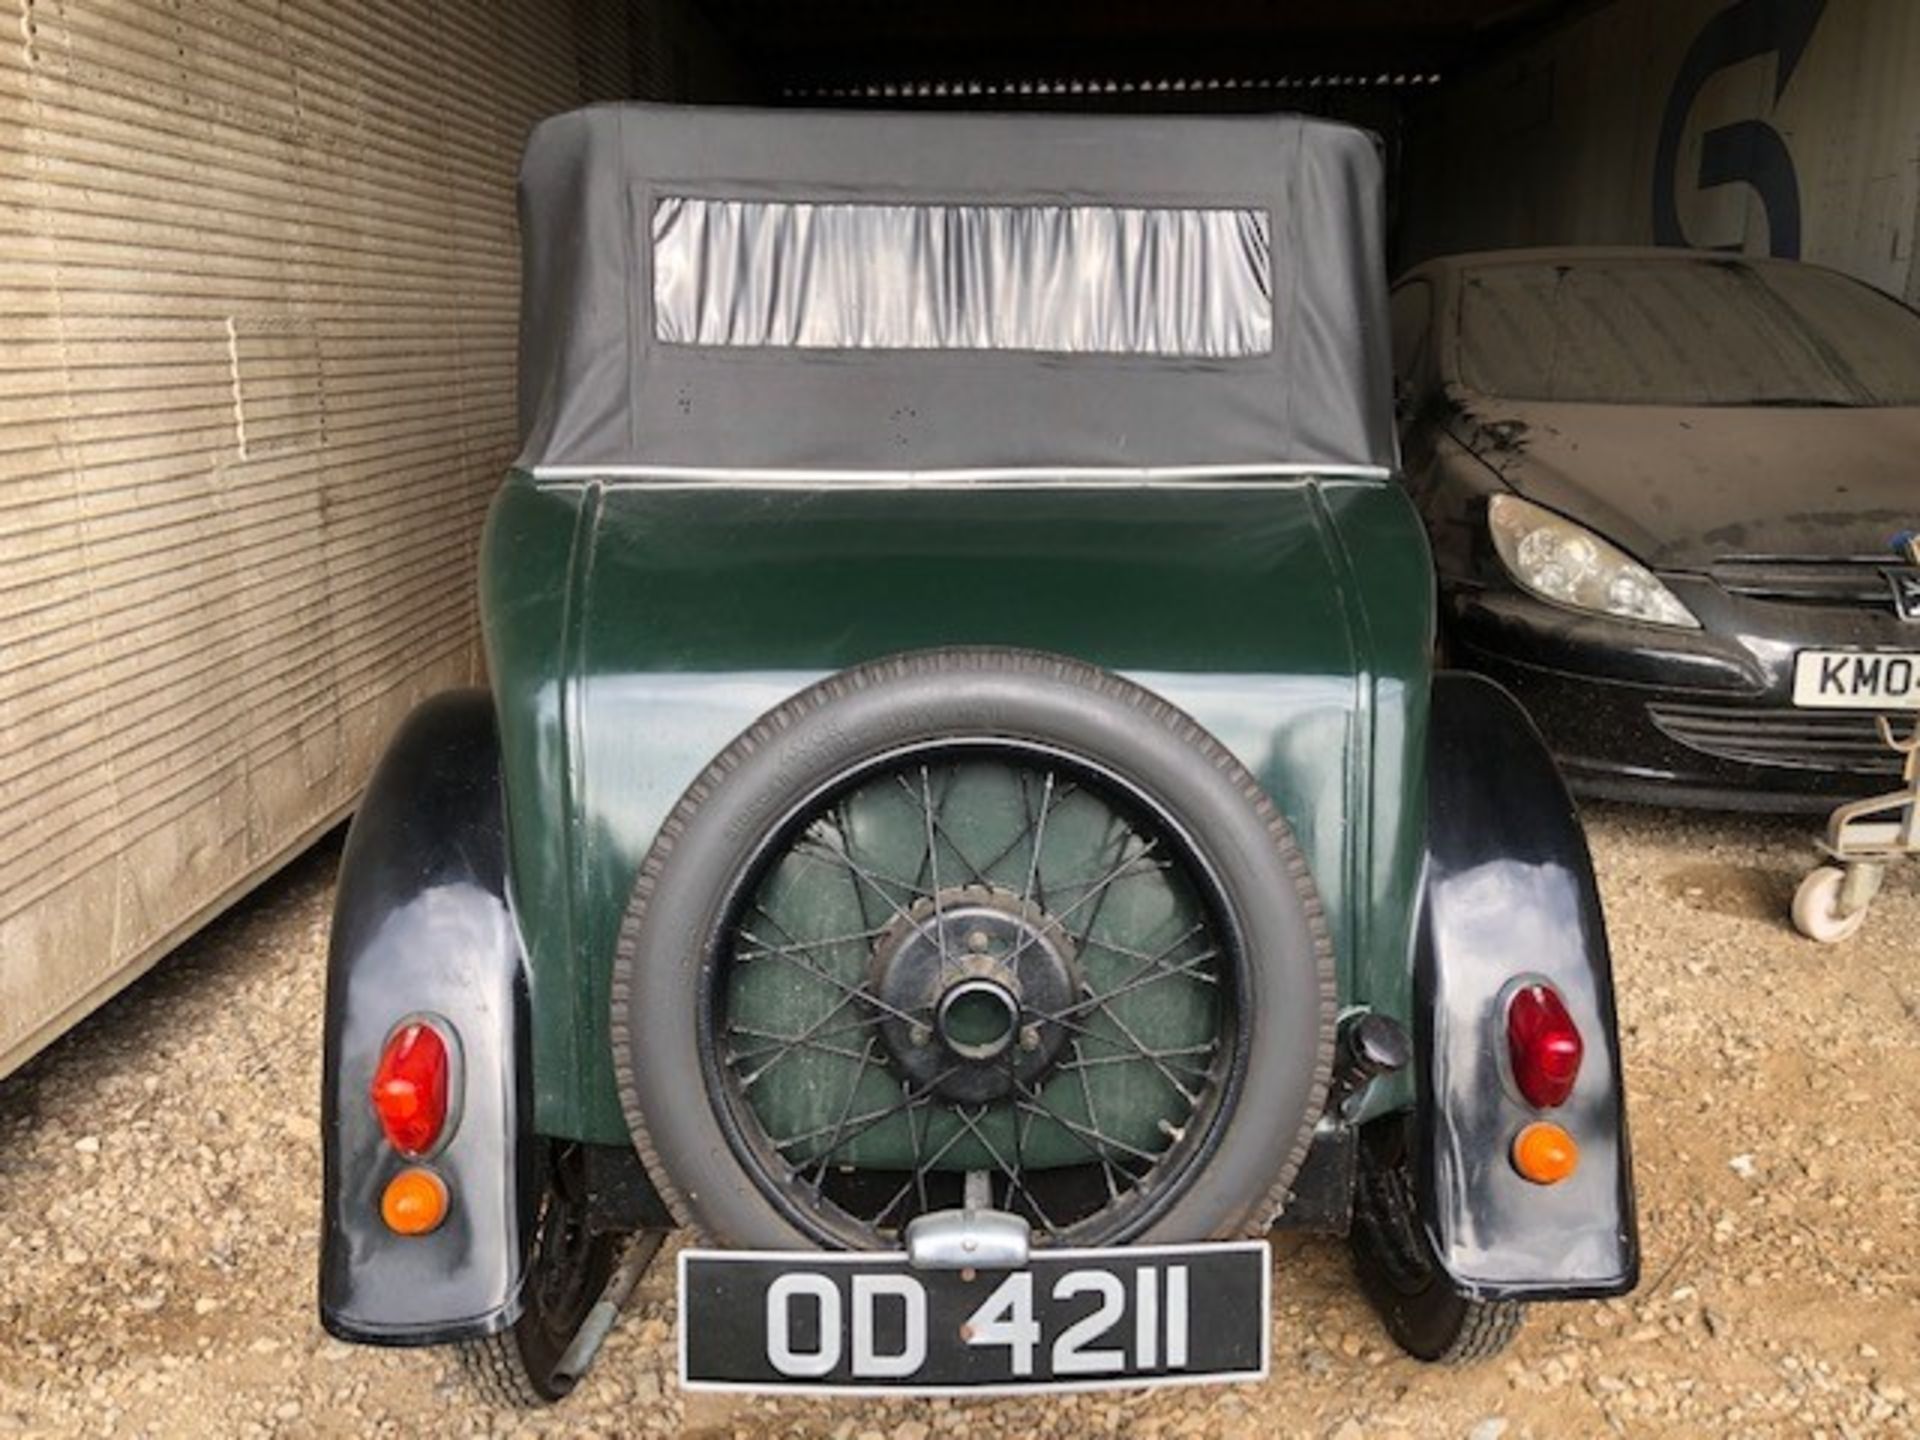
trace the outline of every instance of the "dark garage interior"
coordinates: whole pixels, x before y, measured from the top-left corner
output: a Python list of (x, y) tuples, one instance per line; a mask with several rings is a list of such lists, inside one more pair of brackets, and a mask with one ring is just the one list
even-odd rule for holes
[(1131, 96), (1129, 104), (1198, 110), (1273, 107), (1280, 96), (1431, 83), (1564, 16), (1573, 7), (1555, 0), (1516, 4), (1455, 0), (1430, 5), (1226, 3), (1183, 9), (1146, 3), (1025, 6), (1002, 1), (956, 11), (924, 6), (715, 4), (705, 11), (732, 54), (752, 98), (760, 101), (909, 99), (954, 104), (1113, 104), (1102, 96)]
[[(778, 5), (723, 2), (695, 7), (636, 68), (636, 93), (706, 103), (1197, 112), (1288, 110), (1342, 119), (1378, 133), (1396, 170), (1397, 265), (1438, 251), (1521, 244), (1676, 242), (1798, 254), (1791, 237), (1770, 236), (1766, 206), (1793, 188), (1778, 173), (1783, 161), (1812, 212), (1812, 188), (1835, 195), (1884, 185), (1891, 135), (1873, 128), (1900, 109), (1898, 47), (1908, 24), (1896, 7), (1795, 0), (1668, 6), (1583, 0), (1302, 3), (975, 5), (962, 10), (877, 4)], [(1734, 172), (1656, 215), (1651, 198), (1655, 179), (1698, 172), (1700, 135), (1719, 126), (1762, 124), (1788, 141), (1782, 148), (1742, 139)], [(1852, 173), (1803, 174), (1830, 145), (1864, 150)], [(1909, 255), (1910, 214), (1884, 236), (1887, 262)], [(1893, 272), (1877, 267), (1869, 279), (1900, 294)]]

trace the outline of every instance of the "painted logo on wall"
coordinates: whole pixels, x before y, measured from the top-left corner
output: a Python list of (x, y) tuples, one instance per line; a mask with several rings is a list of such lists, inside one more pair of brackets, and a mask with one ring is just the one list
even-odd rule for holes
[[(1825, 9), (1826, 0), (1736, 0), (1707, 21), (1685, 56), (1666, 103), (1655, 159), (1652, 204), (1654, 238), (1657, 244), (1683, 246), (1689, 243), (1681, 221), (1677, 188), (1680, 145), (1688, 117), (1706, 83), (1720, 70), (1769, 53), (1778, 55), (1773, 100), (1783, 95)], [(1797, 259), (1801, 250), (1801, 211), (1798, 182), (1786, 141), (1766, 119), (1754, 118), (1709, 129), (1702, 134), (1697, 186), (1703, 190), (1736, 183), (1750, 185), (1758, 194), (1767, 217), (1770, 254)]]

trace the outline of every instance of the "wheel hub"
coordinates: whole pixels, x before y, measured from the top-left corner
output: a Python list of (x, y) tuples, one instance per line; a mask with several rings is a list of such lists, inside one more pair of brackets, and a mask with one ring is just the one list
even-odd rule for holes
[(1075, 1001), (1079, 983), (1073, 942), (1056, 919), (1032, 902), (996, 887), (970, 886), (949, 888), (921, 900), (886, 927), (873, 952), (874, 992), (879, 1002), (881, 1035), (896, 1065), (916, 1084), (960, 1104), (983, 1104), (1037, 1085), (1066, 1042), (1070, 1031), (1057, 1017)]
[(1019, 998), (999, 980), (980, 978), (950, 984), (942, 994), (936, 1010), (934, 1030), (937, 1040), (951, 1052), (964, 1059), (979, 1061), (991, 1060), (1005, 1051), (1016, 1040), (1020, 1018)]

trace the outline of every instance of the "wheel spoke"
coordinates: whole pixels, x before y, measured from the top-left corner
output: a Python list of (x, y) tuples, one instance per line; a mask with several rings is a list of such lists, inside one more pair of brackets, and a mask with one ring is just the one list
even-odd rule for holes
[(957, 1128), (924, 1162), (916, 1167), (913, 1177), (897, 1191), (879, 1211), (875, 1220), (876, 1224), (885, 1219), (903, 1199), (917, 1187), (920, 1193), (923, 1214), (928, 1207), (926, 1198), (925, 1177), (966, 1135), (965, 1129)]
[(1049, 1234), (1058, 1234), (1058, 1229), (1027, 1187), (1022, 1168), (1008, 1163), (999, 1150), (979, 1127), (979, 1121), (985, 1118), (988, 1107), (980, 1106), (975, 1115), (970, 1116), (966, 1107), (955, 1107), (953, 1113), (1009, 1180), (1008, 1205), (1012, 1206), (1016, 1194), (1024, 1193), (1027, 1203)]
[(926, 893), (913, 883), (894, 876), (882, 874), (858, 863), (843, 848), (832, 845), (817, 835), (810, 834), (789, 852), (793, 858), (838, 867), (866, 885), (898, 915), (905, 916), (905, 911), (886, 887), (891, 886), (916, 898), (927, 898)]
[[(918, 898), (929, 898), (910, 883), (886, 876), (880, 876), (854, 859), (843, 844), (839, 850), (827, 845), (816, 837), (810, 837), (819, 850), (814, 853), (815, 857), (835, 860), (885, 902), (896, 918), (909, 925), (913, 922), (907, 911), (885, 887), (890, 884)], [(809, 853), (796, 847), (795, 855)]]
[[(904, 775), (895, 775), (896, 783), (923, 808), (928, 836), (928, 857), (933, 858), (936, 838), (944, 841), (967, 871), (973, 884), (988, 884), (984, 871), (975, 865), (960, 848), (944, 824), (944, 812), (958, 779), (957, 773), (950, 772), (937, 805), (915, 789)], [(921, 768), (924, 786), (926, 777), (926, 766)]]
[[(823, 1017), (798, 1035), (769, 1031), (738, 1023), (729, 1026), (731, 1033), (748, 1039), (761, 1041), (770, 1046), (799, 1042), (803, 1039), (822, 1041), (838, 1038), (845, 1035), (862, 1033), (871, 1027), (871, 1021), (864, 1017), (830, 1029), (815, 1029), (845, 1009), (848, 1002), (843, 1000)], [(751, 1052), (736, 1052), (736, 1058), (745, 1059), (764, 1050), (756, 1050)]]
[(1137, 1050), (1142, 1058), (1147, 1060), (1192, 1109), (1198, 1107), (1200, 1096), (1187, 1088), (1169, 1067), (1151, 1053), (1150, 1049), (1115, 1011), (1107, 1006), (1105, 1000), (1096, 998), (1096, 1008)]
[[(1076, 1067), (1081, 1092), (1091, 1125), (1097, 1130), (1100, 1125), (1091, 1084), (1085, 1064), (1080, 1062)], [(1096, 1152), (1102, 1168), (1103, 1175), (1111, 1200), (1118, 1200), (1120, 1192), (1115, 1180), (1113, 1166), (1104, 1151)], [(1071, 1038), (1070, 1047), (1077, 1061), (1085, 1062), (1078, 1036)]]
[[(846, 995), (859, 1000), (910, 1024), (917, 1023), (914, 1016), (891, 1005), (880, 998), (866, 985), (855, 985), (791, 953), (784, 953), (780, 958), (836, 988)], [(746, 934), (756, 943), (764, 946), (765, 942), (742, 928), (741, 933)]]
[(861, 1052), (809, 1039), (799, 1039), (772, 1049), (778, 1052), (771, 1055), (763, 1065), (754, 1063), (770, 1052), (764, 1050), (730, 1056), (730, 1061), (737, 1066), (741, 1064), (755, 1064), (754, 1070), (740, 1078), (742, 1090), (750, 1090), (769, 1074), (788, 1055), (800, 1052), (824, 1055), (857, 1061), (861, 1059)]
[[(1157, 837), (1148, 841), (1141, 851), (1131, 858), (1124, 859), (1070, 906), (1052, 917), (1055, 922), (1063, 926), (1068, 919), (1091, 900), (1098, 900), (1118, 881), (1136, 872), (1134, 867), (1146, 858), (1160, 844)], [(1015, 945), (1006, 962), (1010, 966), (1033, 944), (1033, 935), (1028, 935)], [(1162, 868), (1157, 862), (1148, 868)]]
[(834, 1133), (820, 1150), (815, 1169), (812, 1187), (817, 1197), (820, 1191), (827, 1166), (839, 1146), (849, 1116), (872, 1059), (877, 1037), (869, 1035), (856, 1072), (849, 1086)]
[[(1019, 1116), (1016, 1110), (1013, 1119), (1014, 1158), (1019, 1175), (1024, 1177), (1026, 1173), (1026, 1157), (1025, 1144), (1027, 1132), (1021, 1125)], [(1006, 1052), (1006, 1071), (1009, 1088), (1017, 1089), (1020, 1082), (1018, 1064), (1019, 1048), (1011, 1045)], [(1014, 1190), (1009, 1189), (1009, 1206), (1012, 1202)], [(1039, 1214), (1039, 1208), (1036, 1201), (1035, 1210)], [(1050, 1233), (1054, 1233), (1050, 1225)]]
[(754, 934), (743, 924), (737, 927), (737, 933), (744, 936), (764, 951), (778, 958), (793, 959), (803, 954), (811, 959), (814, 950), (826, 942), (802, 940), (757, 898), (750, 905), (751, 910), (779, 933), (786, 943), (776, 945)]
[[(825, 1040), (845, 1034), (871, 1030), (870, 1022), (863, 1019), (855, 1024), (826, 1031), (824, 1027), (853, 1003), (853, 997), (843, 996), (834, 1006), (799, 1035), (788, 1036), (754, 1031), (739, 1025), (732, 1026), (732, 1033), (776, 1042), (748, 1053), (730, 1052), (729, 1061), (736, 1069), (743, 1064), (757, 1064), (753, 1072), (740, 1078), (743, 1090), (751, 1089), (787, 1055), (800, 1048), (851, 1058), (858, 1058), (857, 1053), (844, 1048), (824, 1044)], [(771, 1051), (773, 1055), (762, 1064), (755, 1063)]]
[(1145, 951), (1104, 939), (1096, 940), (1084, 933), (1076, 938), (1081, 951), (1096, 948), (1145, 965), (1163, 963), (1179, 946), (1196, 937), (1207, 934), (1208, 926), (1205, 921), (1196, 921), (1177, 937), (1157, 951)]
[[(1105, 1145), (1089, 1137), (1099, 1132), (1069, 1124), (1053, 1110), (1038, 1103), (1022, 1103), (1019, 1108), (1022, 1121), (1030, 1127), (1035, 1120), (1059, 1122), (1063, 1131), (1084, 1151), (1101, 1166), (1112, 1203), (1137, 1187), (1135, 1178), (1115, 1164)], [(1124, 1179), (1124, 1185), (1115, 1181), (1116, 1174)]]
[(1039, 1093), (1022, 1086), (1017, 1093), (1021, 1098), (1018, 1103), (1024, 1108), (1035, 1111), (1038, 1117), (1052, 1121), (1068, 1131), (1096, 1145), (1109, 1146), (1119, 1152), (1155, 1165), (1160, 1159), (1159, 1155), (1132, 1146), (1125, 1142), (1089, 1129), (1047, 1105)]
[[(776, 956), (781, 952), (789, 952), (795, 950), (832, 947), (845, 944), (865, 942), (869, 944), (885, 933), (885, 927), (878, 927), (781, 946), (769, 947), (765, 949), (735, 949), (734, 956), (735, 960), (748, 961)], [(766, 915), (765, 909), (757, 904), (753, 907)], [(780, 922), (768, 915), (769, 920), (778, 927)]]
[(935, 936), (937, 948), (939, 982), (944, 985), (951, 968), (942, 907), (942, 887), (940, 881), (938, 858), (938, 841), (935, 829), (936, 815), (932, 800), (928, 767), (923, 764), (920, 768), (921, 792), (927, 849), (926, 866), (933, 889)]
[[(1197, 1108), (1199, 1097), (1182, 1085), (1167, 1065), (1163, 1056), (1140, 1040), (1134, 1032), (1109, 1011), (1101, 1010), (1120, 1032), (1132, 1050), (1118, 1058), (1130, 1060), (1143, 1060), (1152, 1065), (1191, 1108)], [(1087, 1040), (1095, 1040), (1118, 1049), (1122, 1048), (1119, 1040), (1081, 1025), (1075, 1020), (1060, 1018), (1054, 1021), (1074, 1035)]]
[[(1209, 1067), (1192, 1065), (1185, 1062), (1185, 1056), (1214, 1056), (1217, 1046), (1209, 1044), (1154, 1051), (1154, 1057), (1176, 1068), (1190, 1072), (1196, 1079), (1205, 1080), (1210, 1072)], [(1118, 1054), (1089, 1057), (1077, 1053), (1075, 1060), (1059, 1062), (1055, 1067), (1056, 1072), (1066, 1072), (1085, 1069), (1090, 1070), (1112, 1065), (1137, 1064), (1140, 1058), (1137, 1053), (1128, 1051)], [(1081, 1038), (1107, 1038), (1098, 1036), (1088, 1037), (1076, 1036), (1072, 1043), (1077, 1046)]]
[[(939, 1082), (952, 1073), (950, 1068), (917, 1089), (902, 1084), (903, 1100), (845, 1120), (845, 1133), (841, 1135), (839, 1144), (850, 1143), (876, 1126), (916, 1105), (928, 1103)], [(775, 1147), (783, 1152), (792, 1146), (807, 1143), (835, 1130), (840, 1121), (833, 1125), (824, 1125), (798, 1135), (774, 1140)]]
[[(1055, 772), (1050, 768), (1045, 775), (1040, 807), (1037, 819), (1030, 819), (1029, 830), (1033, 837), (1031, 853), (1026, 881), (1022, 895), (1022, 911), (1037, 902), (1045, 909), (1044, 892), (1035, 895), (1047, 819), (1050, 813), (1055, 782)], [(1027, 791), (1024, 773), (1021, 778), (1022, 800), (1025, 809)]]
[[(1109, 873), (1105, 869), (1096, 874), (1055, 881), (1052, 887), (1056, 892), (1080, 889), (1090, 889)], [(1151, 873), (1164, 873), (1172, 868), (1171, 862), (1162, 860), (1144, 864), (1139, 863), (1141, 857), (1137, 855), (1128, 863), (1130, 867), (1129, 876)]]
[[(852, 829), (848, 808), (848, 799), (843, 797), (833, 809), (834, 822), (840, 834), (841, 849), (850, 855), (853, 849)], [(875, 927), (874, 918), (870, 911), (866, 892), (856, 883), (852, 888), (862, 927), (873, 931), (876, 935), (884, 933), (886, 926)]]
[(1077, 1002), (1057, 1014), (1037, 1011), (1043, 1018), (1056, 1021), (1073, 1017), (1161, 981), (1177, 978), (1184, 978), (1218, 986), (1218, 976), (1196, 971), (1191, 968), (1219, 957), (1220, 951), (1210, 949), (1171, 966), (1148, 966), (1136, 971), (1119, 984), (1093, 997)]
[[(1029, 815), (1029, 829), (1024, 829), (1010, 840), (981, 868), (979, 873), (983, 875), (990, 873), (1017, 850), (1027, 838), (1032, 823), (1030, 806), (1025, 801), (1025, 785), (1023, 772), (1022, 786), (1023, 796), (1023, 811)], [(1071, 782), (1062, 782), (1056, 788), (1055, 809), (1078, 790)]]
[[(914, 1186), (917, 1190), (921, 1214), (931, 1209), (926, 1186), (927, 1167), (923, 1157), (925, 1134), (914, 1122), (916, 1114), (925, 1114), (923, 1110), (910, 1109), (906, 1116), (912, 1155), (911, 1161)], [(884, 1219), (885, 1210), (879, 1218)]]

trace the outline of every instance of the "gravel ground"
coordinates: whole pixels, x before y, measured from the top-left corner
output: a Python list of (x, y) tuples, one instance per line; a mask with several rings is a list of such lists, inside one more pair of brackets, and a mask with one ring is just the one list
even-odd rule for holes
[(1855, 1435), (1913, 1433), (1920, 1425), (1920, 1101), (1920, 875), (1897, 874), (1861, 938), (1833, 952), (1797, 940), (1782, 917), (1810, 850), (1804, 822), (1692, 818), (1600, 807), (1589, 817), (1615, 940), (1646, 1254), (1642, 1289), (1624, 1302), (1539, 1309), (1511, 1356), (1474, 1371), (1433, 1371), (1391, 1353), (1358, 1298), (1337, 1243), (1289, 1238), (1276, 1241), (1275, 1373), (1266, 1386), (995, 1403), (771, 1403), (678, 1395), (672, 1383), (670, 1265), (656, 1265), (582, 1391), (558, 1410), (527, 1419), (474, 1403), (446, 1353), (360, 1350), (326, 1339), (314, 1317), (322, 958), (337, 845), (325, 845), (0, 1089), (0, 1432), (175, 1435), (568, 1433), (829, 1434), (845, 1440), (959, 1434), (1336, 1437), (1703, 1434)]

